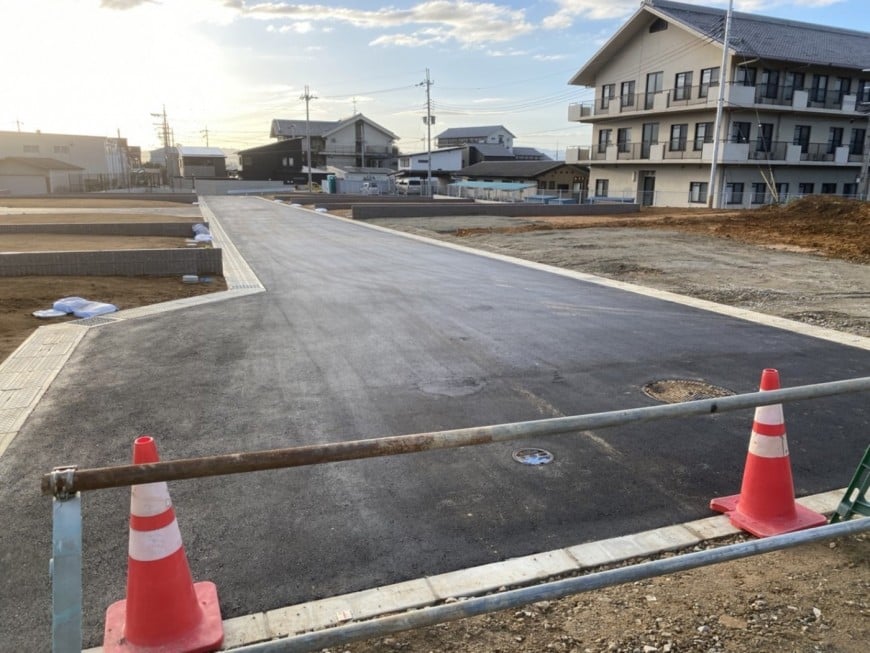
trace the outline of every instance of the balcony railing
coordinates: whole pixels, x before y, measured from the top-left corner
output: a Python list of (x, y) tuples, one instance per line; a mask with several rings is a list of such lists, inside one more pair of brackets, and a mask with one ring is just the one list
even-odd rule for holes
[[(805, 162), (827, 162), (840, 165), (863, 162), (863, 155), (846, 145), (835, 145), (831, 143), (809, 143), (803, 144), (786, 141), (763, 142), (756, 139), (748, 142), (723, 141), (719, 160), (727, 163), (756, 162), (765, 161), (777, 163), (794, 164)], [(712, 159), (713, 142), (700, 143), (687, 139), (662, 142), (629, 142), (603, 145), (595, 144), (589, 149), (590, 161), (655, 161), (702, 160), (709, 163)]]

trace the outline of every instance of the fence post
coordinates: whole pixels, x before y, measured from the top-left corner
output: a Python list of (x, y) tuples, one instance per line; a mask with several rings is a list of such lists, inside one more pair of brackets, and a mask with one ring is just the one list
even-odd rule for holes
[[(72, 494), (58, 493), (53, 498), (52, 553), (49, 568), (52, 587), (52, 653), (77, 653), (81, 650), (82, 638), (82, 545), (81, 502), (80, 492)], [(59, 468), (54, 471), (60, 474), (73, 472), (75, 468)]]

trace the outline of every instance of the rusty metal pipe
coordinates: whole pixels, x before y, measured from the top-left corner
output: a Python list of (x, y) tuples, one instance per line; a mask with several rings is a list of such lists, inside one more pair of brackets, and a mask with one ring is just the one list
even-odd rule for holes
[(773, 404), (870, 390), (870, 377), (852, 379), (659, 406), (654, 406), (532, 421), (344, 442), (168, 461), (146, 464), (54, 471), (44, 475), (41, 480), (42, 493), (46, 495), (65, 495), (77, 492), (163, 481), (180, 480), (301, 466), (494, 443), (526, 438), (605, 428), (627, 424), (695, 415), (712, 414)]

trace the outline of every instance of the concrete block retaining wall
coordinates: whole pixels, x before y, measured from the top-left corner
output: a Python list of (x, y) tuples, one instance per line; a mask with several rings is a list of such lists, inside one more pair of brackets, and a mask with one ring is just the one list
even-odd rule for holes
[(209, 275), (222, 275), (222, 250), (218, 248), (207, 248), (185, 249), (170, 249), (92, 251), (0, 253), (0, 277), (33, 275), (40, 276), (178, 276), (186, 274)]
[(352, 206), (352, 218), (360, 220), (382, 218), (425, 217), (440, 217), (474, 215), (481, 215), (514, 217), (611, 215), (636, 213), (640, 210), (638, 204), (587, 204), (565, 205), (479, 203), (471, 204), (460, 204), (440, 203), (436, 205), (430, 204), (389, 204), (367, 205), (357, 204)]
[[(106, 235), (133, 236), (160, 236), (193, 238), (194, 234), (192, 227), (196, 223), (208, 224), (203, 221), (193, 220), (189, 222), (157, 222), (153, 223), (135, 222), (101, 223), (42, 223), (20, 224), (0, 224), (0, 234), (19, 233), (33, 233)], [(34, 214), (35, 220), (39, 216)]]

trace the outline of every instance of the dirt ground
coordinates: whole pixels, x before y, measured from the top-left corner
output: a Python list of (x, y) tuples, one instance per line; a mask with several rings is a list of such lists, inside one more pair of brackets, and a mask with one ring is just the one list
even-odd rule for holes
[[(432, 652), (499, 653), (589, 652), (794, 653), (865, 653), (870, 636), (870, 537), (862, 535), (766, 555), (414, 631), (326, 650), (332, 653)], [(384, 225), (483, 249), (720, 302), (870, 337), (870, 207), (862, 203), (808, 199), (782, 207), (738, 213), (656, 209), (631, 218), (494, 218), (480, 217), (375, 221)], [(63, 296), (77, 295), (130, 307), (221, 289), (223, 283), (187, 285), (176, 279), (29, 277), (0, 282), (0, 361), (41, 322), (29, 314)], [(844, 470), (844, 486), (854, 470)]]

